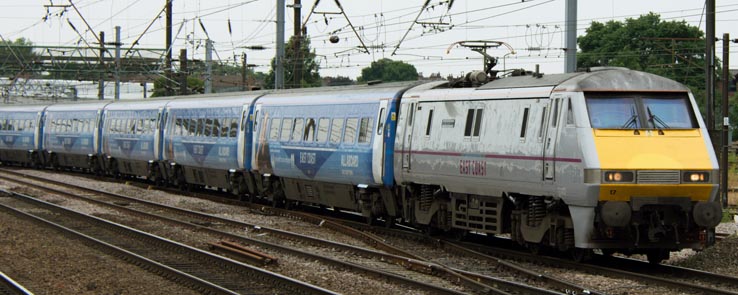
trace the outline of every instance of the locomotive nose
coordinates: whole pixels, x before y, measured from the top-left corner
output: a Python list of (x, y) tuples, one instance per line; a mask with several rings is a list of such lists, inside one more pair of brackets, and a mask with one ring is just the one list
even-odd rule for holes
[(695, 223), (700, 226), (710, 228), (717, 226), (720, 222), (722, 218), (722, 210), (721, 205), (717, 202), (697, 202), (693, 210), (693, 215)]

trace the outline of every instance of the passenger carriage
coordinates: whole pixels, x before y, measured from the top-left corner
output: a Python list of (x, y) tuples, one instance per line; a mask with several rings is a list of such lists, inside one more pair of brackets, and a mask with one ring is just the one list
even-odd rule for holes
[(162, 183), (164, 179), (160, 163), (163, 157), (161, 153), (164, 109), (169, 100), (138, 100), (134, 101), (121, 101), (110, 104), (105, 107), (103, 115), (104, 119), (101, 139), (102, 151), (106, 169), (113, 175), (125, 175), (146, 177), (155, 182)]
[(91, 103), (67, 104), (52, 105), (47, 108), (42, 119), (44, 123), (43, 136), (43, 158), (46, 165), (55, 168), (72, 168), (99, 171), (103, 169), (101, 156), (101, 148), (99, 141), (101, 134), (102, 113), (103, 109), (110, 102), (95, 102)]
[(275, 201), (302, 202), (359, 211), (369, 218), (380, 216), (398, 216), (398, 204), (393, 195), (394, 176), (391, 168), (397, 103), (405, 90), (419, 83), (415, 82), (334, 88), (306, 89), (272, 93), (258, 99), (255, 106), (257, 127), (255, 131), (253, 165), (255, 174), (265, 176), (265, 186)]
[(251, 143), (251, 130), (248, 126), (252, 102), (262, 93), (256, 92), (231, 94), (205, 95), (194, 98), (173, 99), (166, 105), (165, 114), (166, 126), (163, 132), (163, 160), (168, 178), (172, 184), (183, 187), (195, 185), (227, 189), (239, 195), (255, 191), (255, 186), (249, 174), (251, 148), (247, 142)]
[(40, 120), (47, 105), (27, 106), (16, 105), (18, 106), (7, 106), (0, 108), (0, 162), (7, 164), (9, 163), (21, 165), (34, 166), (40, 165), (39, 150), (42, 142), (41, 138), (43, 130), (40, 124)]

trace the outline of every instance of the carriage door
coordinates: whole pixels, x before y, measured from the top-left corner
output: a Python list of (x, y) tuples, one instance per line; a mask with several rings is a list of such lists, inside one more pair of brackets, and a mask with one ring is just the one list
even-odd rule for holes
[(167, 123), (164, 115), (164, 107), (160, 107), (158, 110), (157, 117), (154, 128), (155, 132), (154, 139), (154, 157), (157, 161), (162, 159), (163, 145), (163, 134), (164, 130), (163, 126)]
[(400, 117), (405, 119), (405, 121), (401, 123), (399, 127), (403, 127), (404, 131), (403, 135), (402, 150), (402, 166), (404, 171), (410, 171), (411, 167), (411, 153), (412, 149), (413, 127), (413, 123), (415, 112), (415, 107), (416, 103), (412, 100), (411, 102), (403, 103), (401, 108)]
[(544, 128), (546, 129), (543, 149), (543, 173), (544, 181), (553, 181), (555, 176), (556, 153), (555, 155), (559, 126), (560, 109), (563, 101), (563, 97), (559, 95), (555, 95), (549, 103), (548, 108), (549, 110), (547, 123)]
[[(262, 105), (260, 104), (255, 105), (253, 110), (252, 125), (248, 126), (248, 120), (250, 104), (246, 104), (243, 108), (242, 113), (242, 117), (241, 128), (238, 139), (238, 161), (241, 168), (245, 168), (248, 166), (245, 162), (250, 155), (251, 159), (251, 169), (255, 169), (255, 154), (256, 148), (255, 144), (257, 137), (262, 135), (264, 126), (262, 126), (265, 122), (262, 118), (261, 109)], [(251, 136), (245, 136), (249, 132), (245, 129), (250, 127), (252, 128), (250, 132)], [(250, 145), (251, 150), (247, 149)], [(252, 153), (249, 155), (246, 153)]]
[(377, 124), (375, 130), (370, 131), (375, 133), (374, 136), (372, 149), (373, 150), (372, 161), (372, 170), (375, 183), (382, 183), (382, 178), (384, 175), (384, 168), (385, 142), (383, 132), (386, 119), (386, 115), (388, 102), (387, 100), (380, 100), (379, 111), (376, 120)]

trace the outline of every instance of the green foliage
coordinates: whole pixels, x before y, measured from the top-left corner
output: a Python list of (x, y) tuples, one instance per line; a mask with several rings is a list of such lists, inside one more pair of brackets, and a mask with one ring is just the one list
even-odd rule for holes
[[(196, 77), (192, 76), (187, 76), (187, 83), (190, 94), (200, 94), (204, 93), (204, 81)], [(158, 77), (154, 82), (154, 88), (151, 97), (161, 97), (166, 96), (166, 77)], [(178, 89), (178, 86), (174, 86), (174, 83), (171, 84), (173, 88), (172, 93), (177, 93)]]
[(0, 75), (7, 76), (14, 76), (24, 68), (31, 65), (38, 55), (33, 50), (34, 45), (31, 41), (24, 38), (19, 38), (14, 41), (0, 41), (0, 59), (5, 65), (0, 71)]
[(636, 19), (630, 18), (626, 19), (624, 23), (619, 21), (610, 21), (606, 23), (593, 22), (587, 30), (585, 35), (578, 38), (578, 43), (581, 50), (577, 56), (577, 66), (583, 68), (601, 66), (618, 66), (652, 73), (667, 77), (689, 86), (693, 92), (704, 88), (704, 33), (697, 27), (692, 26), (683, 21), (661, 21), (659, 14), (649, 13)]
[(323, 84), (326, 86), (340, 86), (353, 85), (357, 82), (351, 79), (351, 78), (343, 76), (337, 76), (335, 77), (324, 77), (323, 80)]
[[(320, 74), (318, 72), (319, 66), (315, 59), (317, 55), (310, 48), (310, 38), (304, 37), (300, 43), (300, 50), (295, 55), (295, 37), (293, 36), (288, 41), (285, 48), (284, 73), (285, 89), (294, 88), (317, 87), (322, 85)], [(264, 87), (268, 89), (274, 88), (275, 75), (274, 71), (275, 67), (275, 59), (271, 60), (271, 68), (264, 81)], [(295, 81), (295, 73), (297, 63), (301, 63), (301, 76), (300, 81)]]
[(381, 80), (385, 82), (398, 81), (412, 81), (418, 79), (418, 72), (414, 66), (401, 61), (395, 61), (385, 58), (372, 62), (370, 66), (362, 69), (362, 74), (358, 79), (359, 82), (365, 82), (375, 80)]

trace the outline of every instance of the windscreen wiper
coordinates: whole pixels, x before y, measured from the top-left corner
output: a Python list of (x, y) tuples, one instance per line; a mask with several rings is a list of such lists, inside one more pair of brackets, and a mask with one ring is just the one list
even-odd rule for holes
[(636, 107), (632, 106), (631, 111), (631, 116), (621, 127), (621, 129), (626, 129), (630, 127), (631, 125), (635, 125), (635, 127), (637, 127), (638, 117), (636, 113), (635, 108)]
[(665, 128), (669, 128), (669, 126), (662, 120), (656, 115), (652, 113), (650, 107), (647, 107), (647, 110), (649, 118), (648, 121), (652, 122), (655, 128), (656, 126), (657, 128), (656, 123), (658, 123)]

